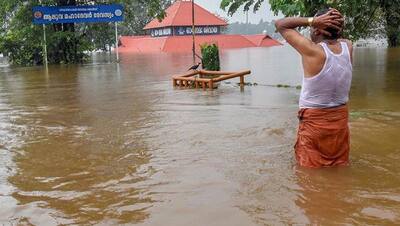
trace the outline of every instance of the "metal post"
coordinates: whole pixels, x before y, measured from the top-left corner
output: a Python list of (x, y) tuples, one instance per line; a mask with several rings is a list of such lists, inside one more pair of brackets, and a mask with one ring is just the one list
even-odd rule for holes
[(193, 55), (193, 65), (197, 64), (196, 63), (196, 54), (195, 37), (195, 13), (194, 6), (195, 8), (194, 0), (192, 0), (192, 35), (193, 43), (192, 47)]
[(115, 44), (116, 58), (118, 63), (119, 61), (119, 48), (118, 43), (119, 45), (118, 38), (118, 22), (115, 22)]
[[(47, 25), (43, 24), (43, 42), (44, 40), (43, 48), (44, 54), (43, 59), (44, 57), (44, 63), (47, 69), (48, 65), (48, 61), (47, 46), (46, 28), (46, 26)], [(39, 4), (41, 5), (42, 4), (42, 0), (39, 0)]]
[(246, 34), (249, 34), (249, 25), (248, 27), (249, 23), (249, 12), (247, 9), (246, 14)]
[(47, 45), (46, 29), (46, 25), (44, 23), (43, 25), (43, 38), (44, 42), (43, 46), (44, 52), (44, 63), (47, 69), (48, 65), (48, 60)]

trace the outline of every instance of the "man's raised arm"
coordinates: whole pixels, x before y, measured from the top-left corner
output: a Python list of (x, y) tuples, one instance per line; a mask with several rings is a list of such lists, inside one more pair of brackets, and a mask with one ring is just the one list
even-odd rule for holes
[(277, 30), (289, 44), (295, 48), (299, 53), (305, 56), (313, 56), (315, 53), (315, 43), (305, 37), (298, 32), (296, 28), (300, 27), (304, 27), (308, 26), (313, 27), (319, 32), (324, 35), (328, 36), (332, 35), (325, 29), (330, 28), (334, 28), (340, 30), (343, 23), (343, 17), (337, 10), (333, 9), (328, 12), (328, 13), (315, 18), (295, 17), (290, 17), (281, 19), (276, 21), (275, 24)]

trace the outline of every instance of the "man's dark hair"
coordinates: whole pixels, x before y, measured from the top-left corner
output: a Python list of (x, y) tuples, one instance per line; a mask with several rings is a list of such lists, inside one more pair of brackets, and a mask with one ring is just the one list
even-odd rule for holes
[[(341, 38), (341, 31), (331, 27), (330, 27), (325, 30), (330, 33), (331, 33), (331, 36), (328, 36), (324, 35), (324, 38), (330, 40), (335, 40)], [(315, 17), (317, 17), (325, 14), (329, 12), (330, 10), (330, 8), (324, 8), (320, 10), (315, 14)]]

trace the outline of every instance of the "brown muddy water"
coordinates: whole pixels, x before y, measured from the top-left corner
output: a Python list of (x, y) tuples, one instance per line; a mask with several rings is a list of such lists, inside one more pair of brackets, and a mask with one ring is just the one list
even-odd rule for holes
[(350, 167), (318, 170), (307, 170), (296, 167), (292, 147), (294, 143), (297, 124), (296, 115), (299, 90), (292, 88), (278, 88), (267, 85), (287, 84), (295, 86), (301, 84), (300, 58), (288, 46), (266, 49), (245, 49), (226, 52), (222, 55), (223, 70), (251, 69), (254, 73), (246, 80), (260, 85), (248, 87), (241, 93), (235, 82), (222, 84), (218, 90), (206, 92), (174, 89), (170, 80), (172, 74), (186, 71), (191, 64), (191, 57), (183, 55), (122, 55), (122, 62), (118, 65), (106, 62), (105, 58), (97, 56), (92, 64), (76, 66), (51, 66), (47, 72), (40, 67), (26, 68), (0, 67), (0, 224), (11, 225), (186, 225), (286, 225), (290, 224), (339, 225), (395, 225), (400, 221), (400, 49), (357, 49), (355, 53), (354, 78), (351, 99), (352, 163)]

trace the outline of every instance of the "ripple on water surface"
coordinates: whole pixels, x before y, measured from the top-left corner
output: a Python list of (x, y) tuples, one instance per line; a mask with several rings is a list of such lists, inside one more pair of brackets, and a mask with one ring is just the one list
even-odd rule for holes
[(301, 65), (287, 66), (287, 62), (300, 62), (297, 55), (285, 48), (270, 49), (238, 50), (222, 54), (223, 67), (228, 70), (253, 69), (253, 75), (247, 79), (261, 85), (248, 87), (241, 93), (234, 84), (222, 84), (218, 90), (212, 92), (172, 89), (167, 71), (173, 74), (186, 70), (191, 61), (191, 56), (172, 55), (123, 55), (119, 66), (107, 64), (72, 66), (52, 66), (47, 73), (39, 68), (2, 68), (0, 82), (0, 203), (0, 223), (30, 224), (38, 225), (83, 224), (115, 225), (135, 223), (145, 225), (216, 225), (359, 224), (363, 225), (396, 224), (400, 219), (400, 182), (398, 164), (400, 153), (398, 137), (400, 130), (400, 92), (400, 81), (396, 76), (398, 65), (391, 58), (398, 55), (382, 50), (357, 50), (351, 106), (352, 167), (316, 170), (298, 169), (292, 156), (297, 124), (296, 118), (298, 90), (277, 88), (269, 85), (286, 84), (295, 86), (300, 83)]

